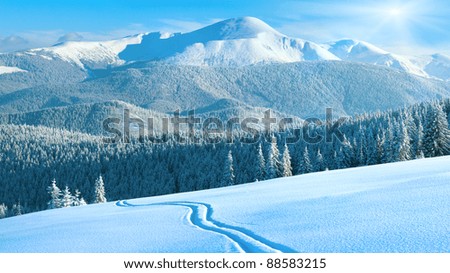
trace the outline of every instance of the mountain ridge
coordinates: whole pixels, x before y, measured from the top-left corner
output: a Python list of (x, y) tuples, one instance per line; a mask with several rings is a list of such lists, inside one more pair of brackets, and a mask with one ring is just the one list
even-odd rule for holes
[[(21, 55), (36, 56), (49, 60), (58, 59), (68, 62), (84, 70), (105, 69), (142, 61), (162, 61), (173, 64), (205, 66), (241, 66), (272, 63), (284, 63), (306, 61), (337, 60), (366, 63), (388, 67), (424, 77), (432, 77), (444, 80), (450, 80), (450, 57), (440, 54), (418, 58), (414, 58), (389, 52), (367, 42), (353, 39), (345, 39), (323, 44), (297, 38), (291, 38), (279, 32), (258, 18), (250, 17), (242, 17), (224, 20), (188, 33), (170, 33), (154, 32), (137, 34), (114, 40), (94, 42), (80, 41), (69, 41), (60, 43), (50, 47), (33, 49), (12, 53), (17, 56)], [(2, 61), (0, 56), (0, 66)]]

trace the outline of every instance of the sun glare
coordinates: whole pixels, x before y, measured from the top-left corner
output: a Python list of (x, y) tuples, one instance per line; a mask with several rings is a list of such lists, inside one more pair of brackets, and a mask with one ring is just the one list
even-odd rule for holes
[(393, 8), (388, 10), (388, 14), (392, 16), (398, 16), (402, 15), (402, 10), (398, 8)]

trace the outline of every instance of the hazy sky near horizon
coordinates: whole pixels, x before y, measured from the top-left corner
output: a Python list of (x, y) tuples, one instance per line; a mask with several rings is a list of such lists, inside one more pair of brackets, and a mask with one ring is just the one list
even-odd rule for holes
[(416, 53), (443, 52), (450, 53), (450, 2), (446, 0), (392, 0), (368, 1), (346, 0), (341, 1), (325, 0), (300, 0), (296, 1), (276, 0), (259, 1), (253, 0), (244, 1), (228, 0), (162, 0), (66, 0), (62, 1), (50, 0), (0, 0), (0, 52), (51, 45), (65, 40), (104, 40), (138, 33), (155, 31), (186, 32), (194, 30), (223, 19), (246, 16), (258, 17), (279, 31), (289, 36), (306, 39), (321, 43), (344, 38), (351, 38), (364, 40), (397, 53)]

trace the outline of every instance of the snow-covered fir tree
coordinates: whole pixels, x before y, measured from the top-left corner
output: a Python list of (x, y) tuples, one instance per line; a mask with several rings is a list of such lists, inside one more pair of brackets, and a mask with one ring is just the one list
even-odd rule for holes
[(379, 147), (380, 149), (379, 143), (380, 139), (379, 136), (374, 134), (372, 127), (370, 127), (368, 132), (366, 135), (366, 139), (367, 147), (365, 148), (366, 154), (366, 165), (374, 165), (378, 163), (379, 159)]
[(301, 153), (298, 162), (297, 174), (304, 174), (309, 173), (313, 171), (313, 167), (312, 166), (308, 149), (308, 147), (305, 147), (303, 153)]
[(324, 161), (322, 154), (320, 150), (320, 148), (317, 152), (314, 162), (314, 166), (313, 169), (315, 172), (319, 172), (325, 170)]
[(269, 146), (267, 159), (266, 162), (266, 179), (273, 179), (279, 177), (281, 177), (282, 173), (282, 165), (280, 159), (280, 155), (279, 150), (277, 146), (277, 142), (276, 138), (272, 137), (272, 141), (271, 141)]
[(235, 178), (233, 164), (233, 157), (231, 149), (227, 154), (225, 161), (224, 168), (223, 176), (221, 186), (226, 187), (224, 186), (229, 186), (234, 185)]
[(411, 151), (410, 138), (408, 133), (407, 128), (403, 123), (400, 130), (401, 130), (399, 137), (399, 148), (397, 160), (399, 161), (403, 161), (410, 160), (411, 158)]
[(23, 214), (23, 208), (21, 204), (20, 205), (20, 201), (19, 203), (13, 205), (11, 210), (14, 217), (15, 216), (19, 216)]
[(87, 205), (87, 204), (83, 197), (81, 197), (81, 194), (79, 190), (77, 189), (76, 188), (73, 198), (73, 206), (80, 206)]
[(395, 139), (394, 138), (394, 127), (389, 117), (387, 123), (387, 124), (384, 136), (383, 143), (384, 144), (383, 149), (382, 163), (388, 163), (392, 162), (394, 157), (394, 153), (393, 148)]
[(282, 164), (283, 172), (282, 176), (284, 177), (288, 177), (293, 175), (292, 171), (291, 158), (288, 147), (285, 143), (284, 150), (282, 156)]
[(424, 129), (421, 121), (419, 118), (418, 123), (417, 130), (417, 134), (415, 138), (415, 142), (414, 153), (417, 158), (424, 158), (423, 145)]
[(256, 167), (255, 165), (256, 170), (255, 174), (256, 180), (260, 181), (265, 179), (266, 173), (266, 169), (265, 171), (266, 166), (266, 162), (265, 160), (263, 151), (261, 143), (259, 143), (258, 146), (257, 150), (257, 154)]
[(439, 104), (429, 105), (426, 121), (426, 125), (424, 135), (423, 143), (425, 155), (427, 157), (441, 156), (450, 154), (450, 132), (448, 126), (448, 121), (446, 115), (443, 111), (442, 107)]
[(62, 192), (61, 201), (61, 207), (69, 207), (73, 206), (74, 201), (74, 197), (72, 195), (68, 186), (66, 186)]
[(6, 205), (4, 204), (0, 204), (0, 219), (7, 217), (8, 213), (8, 209)]
[(50, 196), (50, 200), (48, 203), (48, 209), (50, 209), (61, 208), (62, 206), (62, 200), (61, 202), (62, 193), (58, 186), (56, 184), (56, 179), (53, 179), (50, 186), (47, 189), (48, 192)]
[(94, 203), (103, 203), (107, 202), (105, 189), (104, 184), (104, 182), (102, 176), (100, 175), (98, 179), (95, 182), (95, 190)]

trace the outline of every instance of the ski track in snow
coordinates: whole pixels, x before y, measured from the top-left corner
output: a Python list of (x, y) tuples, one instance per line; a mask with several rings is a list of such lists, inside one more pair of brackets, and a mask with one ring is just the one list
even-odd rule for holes
[(237, 227), (222, 223), (213, 219), (212, 215), (214, 211), (210, 204), (196, 202), (184, 201), (158, 203), (146, 204), (132, 204), (126, 201), (118, 201), (115, 206), (128, 208), (133, 207), (163, 206), (165, 205), (185, 207), (189, 209), (189, 213), (187, 215), (187, 219), (190, 224), (200, 229), (218, 234), (224, 236), (233, 243), (240, 252), (253, 253), (295, 253), (296, 251), (287, 247), (270, 241), (257, 235), (252, 232), (241, 227)]

